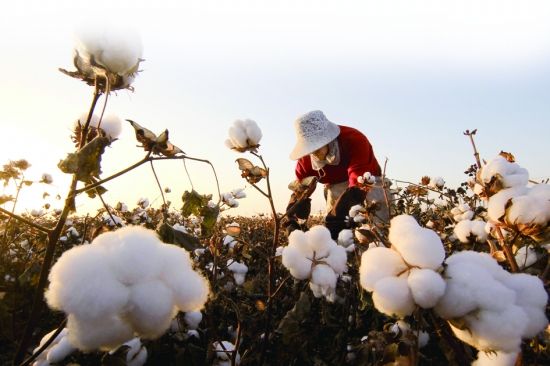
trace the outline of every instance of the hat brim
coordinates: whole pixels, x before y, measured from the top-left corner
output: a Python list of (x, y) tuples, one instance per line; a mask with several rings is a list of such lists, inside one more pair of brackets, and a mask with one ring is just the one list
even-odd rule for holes
[(321, 139), (314, 142), (309, 142), (302, 139), (298, 140), (290, 155), (290, 160), (298, 160), (303, 157), (312, 153), (318, 149), (328, 144), (338, 137), (340, 133), (340, 127), (334, 123), (330, 122), (328, 126), (326, 135)]

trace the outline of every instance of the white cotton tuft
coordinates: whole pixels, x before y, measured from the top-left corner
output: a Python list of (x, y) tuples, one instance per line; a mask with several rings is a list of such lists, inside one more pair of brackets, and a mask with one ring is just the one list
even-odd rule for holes
[(439, 189), (443, 188), (445, 184), (445, 180), (441, 177), (433, 177), (430, 179), (429, 186), (433, 188)]
[(229, 134), (229, 138), (232, 144), (232, 147), (243, 148), (247, 147), (247, 138), (246, 131), (234, 125), (230, 127), (228, 132)]
[(528, 183), (529, 175), (526, 169), (522, 168), (516, 163), (508, 162), (503, 156), (498, 156), (492, 160), (480, 169), (479, 176), (483, 183), (489, 183), (494, 177), (498, 177), (502, 182), (504, 188), (524, 186)]
[(68, 332), (68, 337), (71, 344), (82, 351), (90, 351), (98, 349), (105, 350), (109, 350), (117, 347), (133, 337), (133, 331), (130, 325), (117, 316), (108, 316), (87, 321), (78, 319), (73, 315), (69, 313), (67, 322)]
[(227, 269), (233, 273), (234, 280), (237, 285), (242, 285), (244, 282), (246, 273), (248, 272), (248, 267), (243, 263), (235, 261), (231, 259), (230, 258), (227, 262)]
[(432, 230), (420, 227), (412, 216), (404, 215), (400, 215), (391, 220), (390, 225), (389, 238), (393, 246), (401, 255), (405, 261), (410, 265), (422, 268), (438, 269), (445, 258), (445, 253), (443, 245), (439, 236)]
[[(217, 341), (212, 344), (216, 360), (214, 365), (224, 365), (226, 364), (221, 362), (226, 361), (230, 362), (226, 365), (231, 365), (232, 356), (235, 349), (235, 345), (228, 341), (223, 341), (219, 342)], [(238, 352), (235, 358), (235, 363), (236, 365), (240, 364), (240, 356)]]
[(522, 270), (534, 264), (539, 260), (539, 256), (537, 252), (529, 245), (525, 245), (517, 250), (515, 254), (515, 259), (518, 266)]
[(408, 269), (401, 256), (395, 251), (385, 247), (375, 247), (369, 249), (362, 254), (361, 262), (359, 270), (360, 279), (360, 283), (363, 288), (368, 291), (373, 291), (377, 282), (386, 277), (393, 277)]
[(340, 231), (337, 241), (338, 245), (345, 247), (343, 248), (347, 248), (351, 245), (354, 244), (354, 235), (352, 230), (348, 229), (345, 229)]
[(436, 272), (430, 269), (412, 269), (408, 277), (408, 284), (415, 303), (421, 307), (426, 309), (434, 307), (443, 295), (445, 291), (446, 284), (442, 277)]
[(372, 299), (377, 310), (387, 315), (402, 317), (411, 315), (415, 308), (415, 304), (410, 290), (406, 278), (386, 277), (377, 282), (374, 289)]
[(508, 204), (508, 201), (515, 197), (517, 197), (527, 194), (528, 188), (524, 186), (517, 186), (517, 187), (505, 189), (502, 190), (490, 197), (488, 202), (487, 213), (490, 219), (494, 221), (500, 221), (505, 214), (506, 205)]
[(76, 350), (76, 349), (70, 342), (68, 338), (65, 335), (60, 341), (50, 346), (49, 351), (48, 349), (46, 358), (48, 362), (53, 364), (61, 362), (65, 358)]
[(524, 195), (516, 196), (512, 198), (512, 205), (506, 210), (506, 221), (513, 224), (526, 224), (545, 225), (550, 219), (550, 186), (546, 184), (538, 184), (530, 188), (529, 187)]
[(472, 221), (466, 219), (458, 222), (454, 229), (454, 233), (460, 242), (465, 243), (469, 243), (470, 237), (474, 238), (476, 242), (485, 242), (487, 238), (487, 233), (485, 230), (486, 222), (478, 220)]
[(316, 225), (318, 226), (314, 226), (306, 233), (309, 246), (315, 252), (315, 256), (317, 259), (322, 258), (328, 256), (332, 246), (336, 245), (335, 244), (331, 237), (330, 232), (326, 227), (321, 225)]
[(174, 304), (172, 291), (159, 280), (144, 282), (132, 286), (128, 305), (127, 318), (135, 331), (136, 331), (144, 338), (154, 339), (163, 334), (168, 328), (172, 318), (176, 315), (176, 310)]
[(185, 312), (184, 319), (188, 329), (192, 330), (196, 330), (201, 322), (203, 317), (202, 312), (198, 311)]
[(108, 115), (104, 116), (101, 122), (100, 127), (105, 133), (108, 136), (112, 139), (117, 138), (120, 134), (122, 129), (122, 125), (121, 121), (119, 117), (113, 114)]
[(324, 261), (332, 268), (334, 272), (338, 274), (342, 274), (347, 271), (347, 253), (345, 248), (337, 245), (333, 245), (330, 250), (328, 257)]
[(250, 145), (258, 145), (262, 137), (262, 133), (259, 127), (255, 121), (248, 119), (244, 121), (244, 125), (248, 139)]
[(453, 216), (453, 219), (457, 222), (459, 222), (463, 220), (470, 220), (473, 218), (474, 214), (469, 205), (465, 203), (463, 203), (455, 207), (450, 211)]

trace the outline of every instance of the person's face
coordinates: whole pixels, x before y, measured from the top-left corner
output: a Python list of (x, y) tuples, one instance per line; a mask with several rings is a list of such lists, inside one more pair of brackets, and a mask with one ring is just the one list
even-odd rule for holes
[(316, 150), (312, 153), (316, 158), (323, 161), (328, 153), (329, 149), (328, 145), (324, 145), (324, 146)]

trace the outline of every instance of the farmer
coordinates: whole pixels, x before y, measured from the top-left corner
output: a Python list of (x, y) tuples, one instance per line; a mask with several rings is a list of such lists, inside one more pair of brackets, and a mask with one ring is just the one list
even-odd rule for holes
[[(378, 209), (375, 214), (376, 221), (387, 221), (389, 217), (388, 207), (385, 201), (381, 178), (381, 168), (374, 154), (373, 149), (366, 136), (356, 129), (336, 124), (328, 120), (321, 111), (313, 111), (300, 116), (294, 123), (297, 140), (296, 144), (290, 155), (291, 160), (297, 160), (295, 171), (297, 181), (312, 176), (316, 177), (319, 182), (324, 184), (324, 192), (326, 200), (326, 222), (334, 237), (345, 225), (330, 225), (336, 222), (343, 222), (352, 205), (364, 203), (366, 197), (371, 202), (376, 200)], [(292, 221), (300, 218), (304, 219), (309, 216), (310, 206), (310, 199), (306, 197), (301, 198), (293, 194), (289, 206), (289, 231), (298, 227)], [(367, 172), (374, 176), (375, 182), (367, 192), (356, 187), (358, 183), (358, 177), (362, 177)]]

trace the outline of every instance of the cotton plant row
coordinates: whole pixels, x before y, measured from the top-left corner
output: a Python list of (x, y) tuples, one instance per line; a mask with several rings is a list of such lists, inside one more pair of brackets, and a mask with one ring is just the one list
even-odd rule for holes
[(188, 253), (182, 248), (161, 242), (154, 232), (138, 226), (128, 226), (97, 236), (91, 244), (76, 246), (63, 253), (52, 269), (49, 277), (50, 285), (45, 295), (48, 305), (53, 309), (65, 312), (68, 318), (68, 339), (73, 346), (84, 351), (99, 349), (111, 349), (136, 336), (152, 340), (162, 335), (168, 328), (172, 319), (178, 311), (188, 312), (201, 309), (208, 298), (209, 288), (207, 280), (194, 270)]

